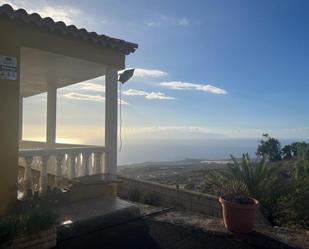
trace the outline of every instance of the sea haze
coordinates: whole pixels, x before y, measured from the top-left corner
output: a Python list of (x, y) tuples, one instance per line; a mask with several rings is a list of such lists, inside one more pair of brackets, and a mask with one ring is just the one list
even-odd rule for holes
[[(225, 139), (191, 140), (187, 139), (181, 140), (150, 140), (126, 141), (123, 144), (121, 152), (118, 152), (118, 164), (120, 165), (153, 161), (157, 162), (164, 161), (173, 161), (182, 160), (188, 158), (213, 160), (228, 159), (231, 154), (238, 158), (243, 153), (248, 153), (254, 157), (259, 141), (257, 138), (251, 139), (236, 139), (232, 138), (230, 139)], [(300, 140), (280, 140), (283, 145)]]

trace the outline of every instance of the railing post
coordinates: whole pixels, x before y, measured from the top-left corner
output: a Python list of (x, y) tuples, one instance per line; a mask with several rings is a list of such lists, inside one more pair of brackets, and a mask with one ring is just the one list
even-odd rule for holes
[(57, 155), (56, 158), (56, 169), (55, 184), (57, 188), (61, 188), (62, 182), (62, 167), (64, 156), (65, 155)]
[(95, 152), (94, 155), (94, 174), (101, 174), (102, 172), (102, 154), (104, 153), (100, 152)]
[(71, 154), (69, 155), (70, 159), (70, 165), (69, 169), (70, 171), (69, 175), (70, 179), (75, 178), (76, 176), (76, 164), (77, 166), (76, 160), (78, 155), (76, 154)]
[(31, 197), (33, 194), (32, 174), (32, 168), (31, 170), (33, 158), (32, 156), (27, 156), (29, 157), (25, 157), (26, 167), (25, 166), (24, 179), (24, 197)]
[(47, 189), (48, 181), (47, 168), (48, 164), (49, 156), (41, 156), (42, 165), (40, 179), (40, 192), (42, 193), (46, 193)]
[(89, 175), (89, 163), (90, 153), (83, 153), (83, 162), (84, 176)]

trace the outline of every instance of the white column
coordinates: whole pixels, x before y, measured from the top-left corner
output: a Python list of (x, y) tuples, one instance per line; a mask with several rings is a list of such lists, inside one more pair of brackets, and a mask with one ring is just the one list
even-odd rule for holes
[(22, 136), (23, 122), (23, 98), (24, 97), (20, 96), (19, 109), (19, 140), (22, 140)]
[(59, 189), (61, 188), (62, 184), (62, 166), (64, 158), (64, 155), (57, 155), (56, 158), (56, 164), (55, 181), (55, 186)]
[(28, 197), (32, 196), (33, 190), (32, 173), (32, 165), (33, 157), (31, 156), (27, 157), (25, 157), (25, 162), (26, 162), (24, 174), (24, 183), (23, 181), (24, 189), (24, 197)]
[(41, 163), (42, 163), (41, 167), (40, 184), (40, 192), (42, 193), (46, 193), (48, 184), (48, 175), (47, 171), (49, 156), (41, 156)]
[(88, 153), (83, 153), (83, 166), (82, 164), (83, 170), (83, 176), (91, 175), (90, 174), (89, 165), (90, 159), (90, 155), (92, 154)]
[(106, 72), (105, 87), (105, 145), (106, 149), (105, 162), (105, 173), (109, 174), (116, 175), (117, 169), (117, 120), (118, 98), (118, 73), (116, 69), (112, 68), (108, 68)]
[(76, 172), (77, 172), (76, 168), (77, 164), (76, 162), (77, 160), (77, 156), (79, 155), (75, 154), (68, 155), (70, 158), (70, 165), (69, 169), (70, 171), (69, 178), (71, 179), (76, 177)]
[(57, 100), (57, 89), (55, 85), (53, 84), (48, 84), (47, 89), (47, 114), (46, 133), (46, 139), (47, 143), (52, 144), (54, 144), (56, 141), (56, 120)]
[(100, 152), (95, 152), (94, 155), (94, 174), (96, 175), (101, 174), (102, 170), (102, 154), (104, 153)]

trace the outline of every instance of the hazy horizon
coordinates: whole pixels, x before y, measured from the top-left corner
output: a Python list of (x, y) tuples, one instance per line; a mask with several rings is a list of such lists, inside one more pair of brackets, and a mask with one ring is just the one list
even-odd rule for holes
[[(233, 138), (228, 139), (206, 140), (170, 140), (152, 141), (145, 143), (124, 143), (121, 152), (118, 152), (118, 163), (119, 165), (150, 162), (177, 161), (187, 159), (202, 159), (213, 160), (230, 159), (230, 154), (236, 157), (240, 157), (244, 153), (249, 153), (250, 156), (254, 157), (258, 146), (259, 140), (254, 138), (241, 139)], [(304, 140), (292, 139), (280, 140), (283, 146), (290, 143)]]
[[(197, 159), (218, 160), (229, 159), (231, 154), (232, 156), (239, 157), (244, 153), (249, 153), (250, 156), (255, 157), (255, 153), (257, 149), (258, 144), (262, 137), (262, 133), (260, 137), (250, 138), (235, 138), (229, 137), (205, 138), (185, 139), (181, 138), (173, 139), (160, 138), (142, 139), (123, 139), (121, 151), (119, 151), (121, 144), (119, 140), (118, 144), (118, 166), (137, 163), (152, 162), (178, 161), (186, 159)], [(60, 138), (56, 141), (58, 142), (104, 146), (103, 140), (96, 137), (85, 141), (79, 141), (81, 140)], [(285, 139), (279, 138), (279, 140), (282, 146), (295, 142), (305, 141), (309, 143), (309, 139), (295, 138)], [(44, 141), (43, 137), (38, 138), (32, 138), (33, 140)]]

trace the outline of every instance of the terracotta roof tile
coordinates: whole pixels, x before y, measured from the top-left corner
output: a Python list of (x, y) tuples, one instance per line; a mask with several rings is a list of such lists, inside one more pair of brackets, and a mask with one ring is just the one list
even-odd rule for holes
[(5, 4), (0, 7), (0, 17), (5, 17), (13, 21), (17, 21), (21, 22), (25, 24), (33, 25), (39, 28), (44, 28), (50, 31), (55, 32), (59, 32), (65, 35), (70, 35), (77, 39), (81, 39), (92, 42), (97, 45), (109, 47), (116, 50), (124, 53), (129, 54), (133, 52), (137, 49), (138, 45), (133, 43), (118, 39), (109, 37), (104, 35), (100, 35), (95, 32), (89, 32), (85, 29), (79, 29), (73, 25), (67, 25), (63, 22), (55, 22), (51, 17), (42, 18), (39, 14), (35, 13), (29, 14), (26, 10), (22, 9), (14, 10), (9, 4)]

